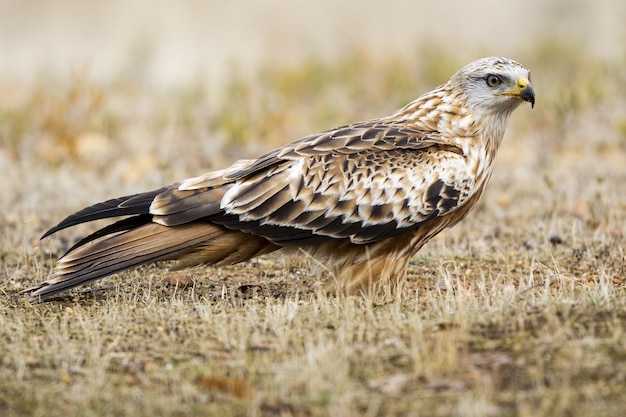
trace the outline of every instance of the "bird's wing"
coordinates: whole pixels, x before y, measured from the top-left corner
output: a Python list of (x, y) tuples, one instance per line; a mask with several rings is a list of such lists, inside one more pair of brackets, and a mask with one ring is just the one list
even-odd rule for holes
[(85, 208), (67, 217), (58, 224), (47, 231), (41, 238), (42, 239), (63, 229), (84, 223), (107, 218), (134, 215), (147, 214), (149, 206), (153, 200), (158, 194), (167, 190), (167, 186), (156, 190), (139, 194), (120, 197), (101, 202)]
[(374, 121), (352, 125), (309, 136), (266, 154), (255, 160), (243, 161), (226, 170), (182, 182), (178, 187), (168, 189), (155, 197), (149, 209), (155, 221), (169, 227), (200, 219), (205, 219), (229, 228), (262, 236), (279, 245), (301, 245), (346, 238), (358, 244), (375, 242), (416, 228), (428, 220), (455, 210), (473, 194), (474, 177), (461, 150), (439, 134)]

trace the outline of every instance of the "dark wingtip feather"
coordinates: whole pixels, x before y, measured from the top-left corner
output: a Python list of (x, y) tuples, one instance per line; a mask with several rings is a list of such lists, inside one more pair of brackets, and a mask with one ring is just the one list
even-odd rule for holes
[(108, 218), (131, 215), (146, 214), (149, 212), (150, 205), (155, 197), (167, 188), (163, 188), (149, 192), (115, 198), (89, 206), (67, 217), (57, 225), (45, 232), (40, 239), (43, 239), (63, 229), (87, 222)]

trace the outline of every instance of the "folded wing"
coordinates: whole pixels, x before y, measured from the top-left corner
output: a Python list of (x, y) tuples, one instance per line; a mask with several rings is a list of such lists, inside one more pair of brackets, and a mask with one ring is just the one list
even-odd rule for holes
[(308, 246), (336, 240), (361, 245), (377, 242), (412, 230), (434, 218), (456, 210), (471, 196), (474, 175), (469, 170), (461, 150), (436, 134), (376, 121), (360, 123), (308, 136), (253, 160), (242, 160), (226, 170), (213, 172), (152, 191), (114, 199), (88, 207), (68, 217), (47, 232), (44, 237), (68, 227), (103, 218), (126, 217), (84, 238), (60, 259), (53, 278), (30, 290), (34, 299), (43, 299), (89, 281), (149, 262), (178, 259), (185, 265), (200, 263), (238, 262), (285, 246)]

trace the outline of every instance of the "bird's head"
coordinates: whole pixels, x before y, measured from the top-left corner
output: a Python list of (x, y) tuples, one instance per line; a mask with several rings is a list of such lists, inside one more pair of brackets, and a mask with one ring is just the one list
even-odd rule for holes
[(494, 139), (499, 143), (502, 138), (512, 112), (524, 101), (528, 101), (533, 107), (535, 103), (535, 91), (530, 83), (530, 72), (520, 64), (510, 59), (498, 57), (489, 57), (480, 59), (462, 68), (455, 74), (439, 90), (447, 93), (444, 99), (444, 107), (451, 104), (462, 103), (463, 111), (456, 114), (464, 114), (469, 116), (455, 121), (454, 117), (449, 117), (450, 129), (454, 129), (458, 135), (468, 131), (478, 132), (482, 131), (485, 136)]
[(487, 57), (475, 61), (464, 67), (452, 76), (448, 82), (425, 94), (388, 117), (391, 121), (411, 123), (421, 130), (438, 132), (445, 136), (454, 137), (475, 137), (488, 140), (498, 145), (502, 139), (511, 114), (523, 101), (530, 102), (534, 107), (535, 93), (530, 83), (530, 72), (516, 61), (500, 57)]
[(535, 93), (530, 81), (530, 72), (516, 61), (500, 57), (486, 57), (473, 62), (461, 69), (450, 79), (449, 83), (455, 90), (459, 88), (466, 97), (468, 106), (473, 112), (486, 113), (510, 113), (523, 101), (530, 102), (533, 108), (535, 101)]

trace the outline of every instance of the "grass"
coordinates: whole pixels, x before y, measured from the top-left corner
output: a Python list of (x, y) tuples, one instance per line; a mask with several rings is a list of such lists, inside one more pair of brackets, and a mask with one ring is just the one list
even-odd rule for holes
[(626, 149), (623, 62), (600, 62), (571, 46), (537, 44), (536, 55), (516, 57), (531, 68), (538, 97), (534, 111), (524, 107), (516, 112), (502, 147), (493, 179), (479, 206), (466, 221), (432, 241), (411, 264), (407, 281), (391, 298), (328, 296), (323, 290), (324, 276), (310, 275), (306, 259), (284, 259), (275, 255), (223, 269), (199, 268), (174, 273), (152, 266), (124, 273), (42, 305), (31, 306), (18, 294), (21, 289), (45, 279), (61, 252), (93, 226), (85, 226), (39, 243), (40, 234), (63, 216), (96, 201), (154, 187), (247, 157), (305, 134), (348, 122), (383, 115), (444, 80), (459, 66), (451, 54), (420, 52), (427, 62), (396, 55), (381, 63), (360, 50), (332, 63), (312, 59), (295, 66), (262, 68), (252, 79), (235, 74), (221, 86), (193, 85), (161, 92), (121, 81), (99, 86), (83, 73), (53, 84), (13, 86), (0, 99), (0, 169), (4, 190), (0, 197), (0, 254), (4, 295), (0, 299), (0, 408), (2, 415), (91, 416), (118, 415), (449, 416), (622, 415), (626, 404), (626, 296), (625, 213)]

